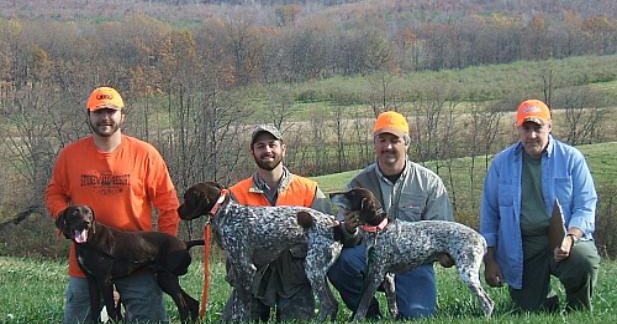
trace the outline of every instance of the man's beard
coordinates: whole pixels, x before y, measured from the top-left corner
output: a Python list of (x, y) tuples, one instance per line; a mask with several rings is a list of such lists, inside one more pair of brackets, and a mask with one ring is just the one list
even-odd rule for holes
[(120, 129), (121, 125), (120, 123), (116, 123), (114, 122), (108, 125), (103, 125), (111, 128), (111, 131), (107, 131), (103, 132), (98, 129), (102, 124), (102, 123), (97, 124), (99, 125), (93, 125), (92, 122), (89, 122), (89, 125), (92, 131), (97, 135), (101, 137), (109, 137), (116, 133), (119, 129)]
[(275, 155), (273, 160), (271, 161), (262, 161), (260, 158), (254, 157), (254, 159), (256, 163), (259, 168), (267, 171), (271, 171), (277, 167), (282, 161), (282, 157), (278, 155)]

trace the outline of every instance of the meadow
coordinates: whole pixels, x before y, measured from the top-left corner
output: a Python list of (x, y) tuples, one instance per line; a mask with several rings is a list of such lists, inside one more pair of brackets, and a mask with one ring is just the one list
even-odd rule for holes
[[(515, 311), (510, 305), (507, 288), (489, 288), (488, 292), (496, 302), (496, 310), (494, 316), (489, 319), (483, 318), (476, 300), (458, 278), (453, 268), (445, 269), (437, 266), (438, 278), (439, 312), (435, 318), (414, 321), (418, 323), (441, 323), (446, 322), (467, 323), (567, 323), (571, 322), (598, 323), (617, 323), (617, 292), (614, 288), (617, 284), (617, 262), (606, 258), (602, 261), (598, 284), (594, 292), (593, 313), (528, 314)], [(55, 260), (22, 257), (0, 256), (0, 323), (59, 323), (62, 318), (63, 293), (67, 282), (66, 263), (62, 256)], [(581, 151), (585, 154), (593, 174), (597, 186), (615, 186), (617, 162), (614, 158), (617, 143), (602, 143), (580, 146)], [(215, 250), (211, 262), (211, 279), (208, 308), (204, 322), (209, 323), (218, 321), (229, 292), (229, 286), (224, 280), (224, 269), (219, 252)], [(195, 259), (187, 274), (181, 278), (182, 284), (193, 297), (200, 297), (203, 283), (203, 267), (201, 263), (200, 248), (194, 248)], [(314, 178), (325, 191), (333, 191), (342, 189), (346, 183), (358, 170)], [(171, 299), (166, 296), (166, 306), (173, 321), (178, 322), (177, 310)], [(613, 214), (609, 219), (600, 219), (599, 232), (611, 231)], [(340, 303), (338, 322), (344, 322), (349, 319), (351, 313)], [(553, 279), (553, 287), (564, 301), (564, 292), (557, 281)], [(466, 168), (470, 158), (463, 158), (456, 161), (462, 168)], [(380, 293), (382, 309), (385, 313), (385, 301)], [(65, 245), (67, 241), (59, 237), (57, 244)], [(464, 177), (453, 183), (464, 184)], [(427, 167), (434, 167), (436, 162), (428, 162)], [(473, 191), (478, 195), (480, 187)], [(478, 174), (481, 180), (482, 174)]]
[[(494, 315), (488, 319), (483, 317), (476, 300), (458, 278), (453, 268), (445, 269), (437, 266), (439, 311), (434, 318), (414, 321), (414, 323), (443, 323), (447, 322), (466, 323), (597, 323), (615, 323), (617, 319), (617, 291), (613, 290), (617, 284), (617, 262), (606, 260), (602, 262), (591, 313), (568, 313), (562, 312), (557, 314), (535, 313), (519, 313), (510, 306), (507, 288), (489, 288), (488, 292), (497, 304)], [(60, 323), (62, 319), (63, 295), (67, 279), (65, 262), (11, 257), (0, 257), (0, 323)], [(229, 291), (228, 285), (224, 280), (224, 266), (218, 262), (211, 269), (211, 282), (209, 294), (209, 303), (203, 323), (218, 322)], [(188, 274), (182, 277), (181, 284), (192, 296), (197, 297), (201, 295), (203, 267), (199, 261), (195, 261), (191, 266)], [(165, 300), (167, 310), (173, 323), (179, 322), (176, 308), (171, 299), (166, 295)], [(352, 314), (340, 302), (337, 322), (346, 322)], [(559, 284), (553, 279), (553, 287), (563, 301), (564, 293)], [(380, 292), (381, 310), (386, 311), (383, 296)], [(394, 322), (383, 319), (383, 323)]]

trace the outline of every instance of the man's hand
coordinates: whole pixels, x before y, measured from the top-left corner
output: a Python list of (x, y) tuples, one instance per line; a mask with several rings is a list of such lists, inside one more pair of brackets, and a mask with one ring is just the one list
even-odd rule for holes
[(573, 246), (576, 239), (573, 235), (566, 235), (560, 245), (555, 248), (554, 251), (554, 260), (557, 262), (563, 261), (569, 257), (572, 246)]
[(344, 221), (345, 231), (346, 229), (348, 233), (355, 233), (356, 230), (359, 225), (359, 220), (356, 212), (347, 211), (344, 216)]
[(484, 258), (485, 270), (485, 280), (488, 285), (492, 287), (499, 287), (503, 286), (503, 276), (500, 267), (497, 262), (495, 256), (495, 247), (489, 247), (487, 253)]
[(496, 261), (488, 261), (490, 262), (485, 262), (485, 280), (488, 285), (492, 287), (502, 287), (503, 285), (503, 277), (499, 266)]

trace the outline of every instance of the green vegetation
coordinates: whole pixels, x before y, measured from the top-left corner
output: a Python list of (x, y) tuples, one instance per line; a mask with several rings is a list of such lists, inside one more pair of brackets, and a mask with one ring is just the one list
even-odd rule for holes
[[(615, 159), (615, 152), (617, 152), (617, 142), (602, 143), (587, 145), (582, 145), (577, 147), (585, 155), (595, 181), (597, 185), (617, 184), (617, 159)], [(345, 184), (354, 176), (359, 172), (359, 169), (345, 172), (315, 177), (311, 178), (318, 182), (324, 192), (330, 192), (344, 189)], [(453, 169), (458, 171), (463, 170), (471, 170), (471, 158), (467, 157), (453, 160)], [(444, 171), (439, 173), (446, 183), (450, 175), (445, 171), (444, 162), (430, 161), (422, 164), (435, 171), (437, 163), (441, 163), (441, 167)], [(453, 175), (454, 183), (459, 184), (468, 182), (469, 176), (468, 172), (457, 172)], [(476, 158), (476, 170), (480, 170), (476, 176), (483, 180), (484, 174), (484, 156)], [(465, 190), (462, 186), (456, 190)], [(481, 189), (481, 182), (479, 185), (476, 189)], [(409, 157), (413, 160), (413, 156)], [(477, 197), (478, 201), (481, 197)]]
[[(507, 288), (489, 289), (489, 293), (496, 302), (495, 315), (489, 319), (483, 318), (476, 300), (458, 278), (454, 268), (446, 269), (437, 266), (440, 312), (435, 318), (417, 321), (413, 323), (439, 323), (450, 322), (475, 324), (481, 323), (614, 323), (617, 319), (617, 293), (613, 288), (617, 283), (617, 263), (610, 261), (604, 261), (601, 266), (598, 285), (595, 291), (593, 314), (585, 313), (563, 314), (522, 314), (514, 312), (510, 306)], [(0, 322), (9, 324), (58, 323), (62, 321), (63, 295), (66, 284), (66, 264), (62, 262), (37, 260), (24, 258), (0, 257), (0, 311)], [(208, 308), (204, 322), (209, 323), (218, 321), (230, 289), (224, 279), (224, 264), (218, 263), (211, 267), (211, 279)], [(181, 281), (182, 286), (194, 297), (200, 297), (203, 278), (203, 266), (196, 260)], [(178, 322), (177, 310), (170, 297), (166, 296), (165, 300), (168, 313), (174, 323)], [(340, 302), (338, 322), (345, 322), (351, 314)], [(553, 286), (564, 302), (564, 292), (554, 279)], [(385, 301), (380, 293), (381, 306), (385, 313)]]

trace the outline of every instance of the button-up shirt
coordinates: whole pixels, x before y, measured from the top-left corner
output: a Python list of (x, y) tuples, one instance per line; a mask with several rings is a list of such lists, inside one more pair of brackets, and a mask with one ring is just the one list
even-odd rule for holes
[[(521, 181), (523, 150), (523, 144), (518, 142), (496, 155), (485, 178), (480, 215), (480, 230), (490, 247), (495, 247), (496, 258), (506, 282), (513, 288), (518, 289), (522, 288), (523, 262), (523, 252), (520, 222), (521, 204)], [(578, 227), (583, 233), (582, 240), (591, 240), (595, 227), (595, 213), (597, 197), (592, 177), (582, 153), (573, 147), (558, 141), (549, 135), (549, 143), (541, 158), (542, 191), (547, 215), (552, 215), (553, 204), (557, 199), (562, 208), (566, 228)]]

